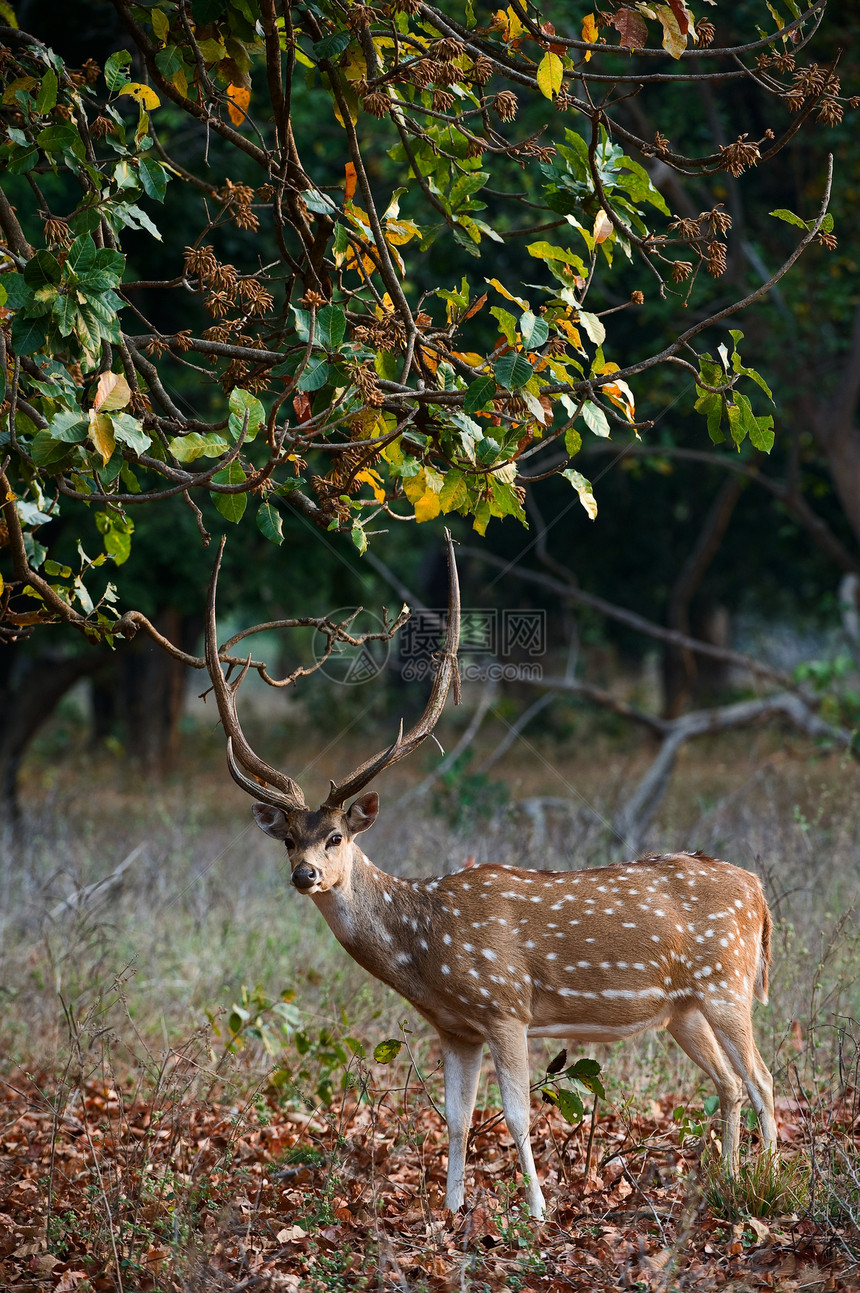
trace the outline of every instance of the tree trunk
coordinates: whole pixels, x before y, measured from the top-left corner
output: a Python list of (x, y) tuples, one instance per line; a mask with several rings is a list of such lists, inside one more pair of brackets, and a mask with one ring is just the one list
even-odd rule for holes
[[(118, 649), (111, 668), (93, 687), (92, 707), (94, 738), (102, 740), (111, 735), (119, 740), (127, 753), (148, 773), (170, 773), (178, 764), (184, 694), (187, 677), (187, 667), (161, 650), (149, 639), (142, 637)], [(186, 615), (173, 607), (152, 617), (156, 628), (173, 643), (185, 650), (193, 650), (202, 630), (202, 617)]]
[[(691, 606), (693, 598), (717, 553), (745, 484), (743, 477), (735, 476), (724, 482), (706, 516), (696, 542), (679, 574), (672, 591), (667, 616), (668, 627), (691, 637)], [(663, 652), (663, 717), (670, 719), (678, 718), (692, 700), (700, 701), (719, 688), (727, 671), (724, 663), (703, 657), (668, 643)], [(728, 646), (727, 613), (724, 608), (711, 605), (699, 617), (694, 636), (717, 646)]]
[(19, 826), (23, 817), (19, 793), (19, 772), (26, 749), (38, 731), (54, 712), (61, 699), (78, 680), (93, 674), (105, 665), (104, 653), (90, 650), (79, 656), (64, 658), (55, 652), (29, 657), (17, 646), (0, 647), (0, 711), (2, 718), (0, 729), (0, 814), (15, 826)]

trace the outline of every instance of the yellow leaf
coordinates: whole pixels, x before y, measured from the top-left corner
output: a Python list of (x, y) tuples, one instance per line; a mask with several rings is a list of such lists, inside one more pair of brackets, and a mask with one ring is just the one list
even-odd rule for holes
[(508, 28), (507, 39), (511, 41), (515, 41), (522, 38), (525, 34), (525, 30), (519, 17), (512, 7), (507, 8), (506, 16), (508, 21)]
[(3, 579), (2, 573), (0, 573), (0, 596), (2, 596), (5, 588), (4, 580)]
[(396, 221), (388, 220), (384, 226), (385, 238), (389, 245), (402, 246), (416, 236), (421, 236), (421, 230), (412, 220), (400, 220)]
[(623, 379), (618, 379), (613, 383), (604, 385), (601, 391), (623, 412), (630, 422), (634, 422), (635, 412), (635, 401), (631, 389)]
[(245, 121), (250, 100), (250, 90), (246, 87), (239, 85), (232, 84), (227, 87), (228, 111), (230, 118), (234, 125), (240, 126)]
[(166, 44), (170, 26), (169, 20), (166, 14), (161, 10), (155, 8), (150, 11), (150, 16), (154, 33), (163, 46)]
[(486, 358), (475, 352), (453, 352), (458, 359), (472, 368), (479, 368), (486, 363)]
[[(598, 30), (596, 20), (594, 14), (588, 14), (582, 20), (581, 29), (583, 42), (594, 43), (598, 40)], [(588, 61), (591, 57), (591, 51), (585, 52), (585, 60)]]
[(341, 66), (341, 71), (348, 82), (367, 79), (367, 64), (363, 53), (357, 44), (353, 43), (348, 49), (344, 61)]
[(563, 66), (561, 58), (556, 53), (548, 52), (542, 58), (537, 70), (536, 78), (538, 87), (543, 95), (550, 100), (559, 93), (563, 80)]
[(420, 524), (433, 519), (441, 513), (441, 503), (438, 493), (428, 489), (414, 505), (416, 519)]
[(581, 340), (580, 334), (577, 328), (567, 319), (560, 319), (557, 324), (565, 334), (572, 345), (581, 353), (585, 353)]
[(377, 502), (381, 504), (385, 502), (386, 497), (386, 493), (378, 474), (370, 469), (366, 469), (356, 474), (355, 480), (369, 485)]
[(104, 413), (98, 413), (91, 409), (89, 416), (89, 436), (95, 448), (102, 458), (103, 464), (107, 464), (113, 454), (115, 446), (115, 440), (113, 428), (110, 417)]
[(31, 90), (37, 88), (40, 84), (39, 80), (31, 76), (26, 76), (13, 79), (7, 86), (3, 94), (2, 101), (4, 105), (14, 105), (16, 101), (15, 97), (17, 90)]
[(186, 74), (181, 67), (174, 74), (171, 79), (172, 83), (183, 97), (187, 97), (188, 85)]
[(666, 5), (657, 5), (654, 10), (663, 28), (662, 46), (674, 59), (679, 59), (685, 51), (687, 46), (687, 36), (681, 29), (673, 9)]
[(439, 362), (439, 355), (426, 347), (419, 347), (419, 353), (423, 363), (431, 374), (435, 374), (438, 368)]
[(160, 106), (160, 99), (156, 91), (149, 86), (134, 82), (129, 82), (118, 91), (119, 96), (128, 94), (137, 102), (149, 111)]
[(345, 200), (350, 201), (355, 194), (357, 182), (357, 174), (355, 166), (352, 162), (345, 163)]
[(96, 412), (100, 411), (107, 412), (124, 408), (129, 403), (131, 392), (125, 376), (106, 371), (99, 378), (93, 404), (93, 408)]
[(517, 304), (525, 311), (529, 310), (529, 303), (526, 299), (513, 295), (497, 278), (486, 278), (485, 281), (492, 286), (505, 298)]
[(606, 212), (601, 208), (596, 215), (593, 228), (593, 236), (595, 245), (602, 243), (612, 234), (614, 227)]

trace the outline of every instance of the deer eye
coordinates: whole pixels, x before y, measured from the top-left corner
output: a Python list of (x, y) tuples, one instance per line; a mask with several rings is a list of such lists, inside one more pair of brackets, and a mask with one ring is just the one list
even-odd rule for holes
[(295, 847), (295, 842), (292, 837), (288, 837), (283, 841), (287, 851), (292, 851)]
[(342, 841), (342, 836), (339, 834), (334, 834), (327, 842), (326, 848), (334, 847), (338, 846)]

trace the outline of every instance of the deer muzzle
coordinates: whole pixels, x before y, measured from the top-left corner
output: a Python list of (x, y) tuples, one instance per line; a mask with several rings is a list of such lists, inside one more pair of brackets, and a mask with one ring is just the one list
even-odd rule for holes
[(312, 890), (318, 884), (320, 877), (316, 869), (306, 862), (302, 862), (292, 871), (291, 882), (294, 887), (301, 892), (306, 893)]

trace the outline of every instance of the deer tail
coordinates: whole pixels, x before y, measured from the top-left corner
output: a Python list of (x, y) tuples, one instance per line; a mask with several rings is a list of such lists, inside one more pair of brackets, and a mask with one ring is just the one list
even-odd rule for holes
[(754, 988), (755, 997), (763, 1003), (767, 1003), (768, 999), (769, 969), (771, 958), (771, 947), (772, 919), (768, 907), (765, 901), (758, 963)]

